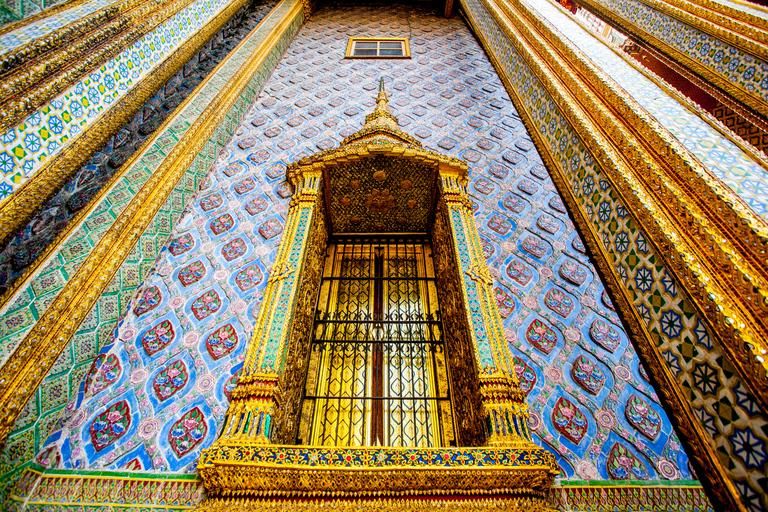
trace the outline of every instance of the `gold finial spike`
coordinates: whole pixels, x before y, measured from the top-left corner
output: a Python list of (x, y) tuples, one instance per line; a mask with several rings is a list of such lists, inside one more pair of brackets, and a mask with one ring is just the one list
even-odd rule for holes
[(382, 76), (379, 83), (379, 90), (376, 99), (376, 105), (373, 112), (366, 117), (365, 126), (372, 126), (381, 125), (396, 129), (398, 126), (397, 120), (388, 107), (388, 97), (385, 90), (384, 79)]

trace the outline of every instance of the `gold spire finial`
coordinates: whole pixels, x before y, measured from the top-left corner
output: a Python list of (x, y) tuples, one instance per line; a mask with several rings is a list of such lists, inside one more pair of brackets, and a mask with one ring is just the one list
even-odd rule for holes
[(396, 117), (391, 112), (388, 106), (388, 97), (385, 90), (384, 79), (382, 76), (379, 83), (379, 90), (376, 99), (376, 105), (373, 112), (366, 116), (364, 127), (385, 126), (389, 128), (396, 129), (398, 128), (398, 122)]

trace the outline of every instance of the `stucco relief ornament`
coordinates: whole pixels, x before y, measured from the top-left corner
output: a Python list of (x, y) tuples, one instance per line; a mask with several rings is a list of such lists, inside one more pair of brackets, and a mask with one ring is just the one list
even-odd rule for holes
[(395, 197), (391, 195), (388, 189), (381, 190), (373, 189), (370, 194), (366, 194), (366, 199), (365, 206), (369, 208), (372, 213), (385, 213), (394, 207)]

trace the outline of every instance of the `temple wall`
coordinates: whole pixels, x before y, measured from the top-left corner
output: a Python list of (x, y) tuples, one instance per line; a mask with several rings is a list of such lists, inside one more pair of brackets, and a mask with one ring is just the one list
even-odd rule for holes
[[(488, 57), (461, 19), (445, 19), (411, 8), (343, 7), (316, 11), (290, 46), (259, 97), (222, 150), (166, 244), (160, 236), (146, 238), (163, 247), (155, 264), (142, 265), (138, 289), (116, 281), (112, 290), (126, 300), (111, 309), (121, 315), (113, 334), (114, 318), (89, 322), (73, 340), (88, 340), (98, 331), (109, 338), (36, 460), (38, 464), (66, 470), (111, 470), (115, 476), (192, 473), (201, 449), (217, 437), (234, 375), (239, 368), (282, 230), (291, 190), (284, 178), (285, 164), (335, 145), (359, 128), (372, 106), (379, 77), (384, 76), (392, 108), (402, 128), (435, 150), (467, 161), (476, 222), (495, 284), (498, 303), (523, 390), (527, 391), (535, 442), (554, 451), (563, 471), (561, 483), (602, 480), (610, 491), (610, 481), (664, 482), (678, 493), (681, 484), (690, 485), (689, 499), (702, 499), (686, 456), (624, 330), (553, 183)], [(348, 36), (410, 36), (412, 60), (344, 60)], [(34, 493), (30, 483), (39, 477), (31, 476), (20, 492)], [(541, 102), (542, 92), (531, 89), (529, 100)], [(587, 165), (590, 157), (582, 147), (577, 152)], [(50, 472), (48, 479), (75, 472)]]

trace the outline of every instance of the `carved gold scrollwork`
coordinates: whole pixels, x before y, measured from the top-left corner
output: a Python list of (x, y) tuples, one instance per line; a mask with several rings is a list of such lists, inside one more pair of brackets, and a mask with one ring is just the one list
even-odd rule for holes
[(768, 59), (768, 33), (765, 28), (765, 21), (757, 22), (725, 16), (710, 8), (703, 8), (691, 2), (676, 0), (638, 0), (651, 8), (668, 15), (701, 31), (711, 35), (763, 60)]

